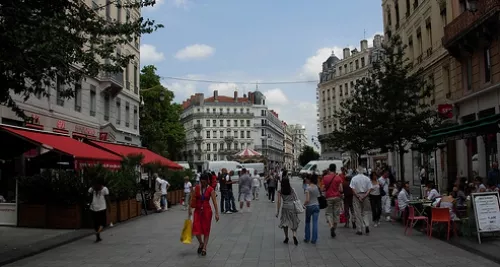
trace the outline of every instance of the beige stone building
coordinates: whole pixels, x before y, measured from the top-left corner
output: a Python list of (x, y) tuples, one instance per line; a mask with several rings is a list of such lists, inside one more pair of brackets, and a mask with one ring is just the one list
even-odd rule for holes
[(284, 161), (283, 159), (284, 165), (282, 166), (288, 170), (291, 170), (294, 164), (294, 146), (292, 129), (285, 123), (287, 122), (283, 122), (284, 136)]
[[(104, 140), (137, 145), (141, 143), (139, 133), (139, 116), (140, 100), (139, 89), (140, 59), (139, 38), (117, 48), (116, 53), (134, 54), (135, 58), (121, 73), (103, 73), (97, 77), (87, 77), (80, 83), (74, 85), (75, 97), (71, 99), (64, 99), (59, 96), (58, 90), (62, 85), (56, 82), (53, 87), (49, 89), (49, 96), (31, 96), (27, 101), (23, 101), (23, 96), (13, 95), (14, 99), (20, 108), (24, 109), (27, 116), (32, 118), (31, 123), (27, 123), (17, 116), (7, 106), (0, 106), (0, 118), (2, 123), (19, 126), (24, 126), (70, 134), (75, 137), (82, 136)], [(110, 20), (125, 21), (140, 18), (140, 10), (118, 9), (115, 5), (111, 4), (99, 11), (101, 15), (106, 17)], [(86, 0), (87, 5), (95, 7), (105, 5), (107, 0)]]
[(318, 138), (321, 144), (321, 157), (324, 159), (341, 159), (341, 151), (337, 151), (325, 142), (325, 137), (340, 126), (338, 120), (334, 118), (334, 113), (341, 108), (340, 104), (347, 98), (351, 96), (355, 88), (356, 83), (362, 78), (367, 77), (372, 68), (372, 62), (378, 59), (383, 39), (381, 35), (376, 35), (373, 42), (373, 46), (369, 48), (367, 40), (361, 40), (359, 50), (356, 48), (351, 51), (350, 48), (344, 48), (342, 60), (333, 54), (323, 63), (322, 70), (320, 74), (320, 81), (317, 88), (317, 105), (318, 109), (317, 116), (318, 123), (317, 127), (318, 133)]

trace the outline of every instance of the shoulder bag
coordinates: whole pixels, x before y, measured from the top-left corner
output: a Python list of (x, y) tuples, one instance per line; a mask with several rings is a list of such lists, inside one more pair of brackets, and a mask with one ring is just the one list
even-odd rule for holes
[[(322, 191), (318, 188), (320, 195), (319, 197), (318, 195), (318, 201), (320, 208), (320, 209), (324, 209), (328, 206), (327, 203), (326, 197), (323, 195)], [(328, 191), (329, 188), (331, 184), (335, 178), (335, 176), (334, 176), (328, 185), (325, 190), (325, 192)]]
[(304, 207), (299, 198), (298, 198), (294, 189), (292, 189), (293, 193), (294, 202), (293, 200), (293, 202), (295, 213), (299, 214), (304, 212)]

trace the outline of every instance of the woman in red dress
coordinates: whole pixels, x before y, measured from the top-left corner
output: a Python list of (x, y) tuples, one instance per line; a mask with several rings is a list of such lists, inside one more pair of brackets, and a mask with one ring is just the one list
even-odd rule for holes
[(213, 206), (215, 210), (215, 218), (217, 222), (219, 219), (219, 212), (217, 204), (216, 195), (214, 189), (209, 184), (210, 178), (210, 174), (203, 174), (200, 178), (200, 183), (194, 187), (192, 194), (191, 206), (188, 210), (191, 217), (193, 207), (194, 209), (193, 223), (192, 234), (197, 238), (199, 243), (198, 254), (205, 256), (210, 233), (212, 217), (212, 209), (209, 201), (212, 200)]

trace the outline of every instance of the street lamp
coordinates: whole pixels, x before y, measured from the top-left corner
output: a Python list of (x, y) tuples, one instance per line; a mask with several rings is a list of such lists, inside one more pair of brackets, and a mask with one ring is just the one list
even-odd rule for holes
[(467, 6), (467, 10), (470, 12), (474, 13), (478, 10), (477, 8), (478, 0), (467, 0), (466, 2)]
[(160, 93), (159, 98), (159, 99), (162, 103), (165, 99), (165, 93), (163, 89)]

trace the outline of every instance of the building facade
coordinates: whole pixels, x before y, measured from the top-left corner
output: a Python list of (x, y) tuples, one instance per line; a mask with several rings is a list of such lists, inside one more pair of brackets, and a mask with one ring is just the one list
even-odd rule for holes
[[(86, 137), (129, 144), (140, 145), (139, 126), (139, 116), (140, 100), (139, 89), (140, 59), (139, 40), (137, 39), (116, 49), (118, 53), (134, 54), (135, 58), (121, 73), (103, 73), (97, 77), (87, 77), (79, 83), (73, 85), (75, 92), (74, 98), (70, 99), (61, 98), (58, 92), (64, 85), (58, 80), (48, 91), (48, 96), (31, 96), (26, 102), (20, 95), (11, 95), (17, 104), (30, 119), (25, 122), (6, 106), (0, 106), (1, 123), (19, 126), (24, 126), (70, 134), (76, 137)], [(140, 10), (119, 9), (114, 5), (107, 5), (106, 9), (100, 10), (102, 16), (106, 16), (119, 22), (140, 17)], [(89, 6), (94, 5), (105, 6), (106, 0), (86, 1)]]
[(363, 39), (360, 43), (360, 50), (356, 49), (344, 48), (342, 60), (333, 54), (323, 63), (322, 72), (319, 74), (320, 78), (316, 93), (317, 105), (318, 109), (317, 116), (318, 123), (317, 127), (318, 133), (318, 138), (321, 144), (321, 156), (325, 159), (341, 159), (341, 155), (342, 151), (338, 151), (327, 143), (327, 136), (340, 127), (340, 122), (334, 116), (335, 112), (340, 110), (340, 104), (354, 92), (357, 82), (361, 79), (368, 76), (373, 67), (372, 63), (380, 56), (383, 36), (375, 35), (372, 47), (368, 47), (368, 41)]
[(292, 167), (293, 169), (297, 169), (302, 167), (299, 162), (298, 159), (304, 147), (308, 145), (308, 137), (306, 131), (306, 127), (303, 125), (297, 124), (293, 124), (295, 125), (287, 125), (292, 136), (293, 146), (293, 160)]
[(287, 170), (291, 170), (293, 168), (294, 164), (294, 148), (293, 137), (291, 129), (286, 123), (287, 122), (283, 122), (284, 134), (284, 163), (283, 167), (287, 169)]
[(283, 124), (279, 118), (279, 114), (273, 110), (268, 110), (261, 107), (259, 115), (261, 115), (256, 118), (255, 125), (256, 130), (259, 135), (256, 141), (255, 149), (264, 155), (268, 160), (268, 168), (274, 169), (283, 167), (284, 157), (284, 142), (285, 136)]

